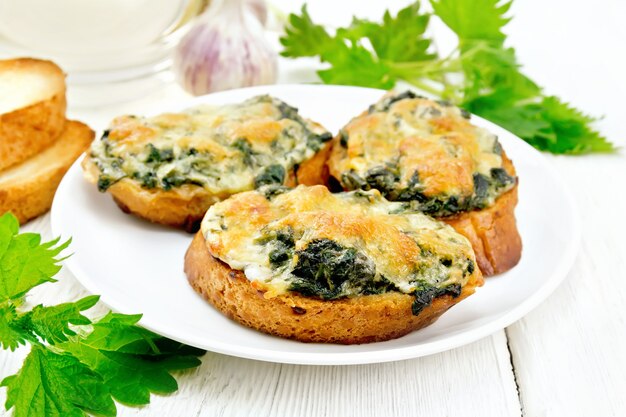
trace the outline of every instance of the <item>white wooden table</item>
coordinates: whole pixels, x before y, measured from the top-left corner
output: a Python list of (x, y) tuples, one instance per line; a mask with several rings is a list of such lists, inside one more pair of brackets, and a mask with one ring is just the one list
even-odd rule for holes
[[(119, 407), (119, 416), (157, 416), (161, 417), (220, 416), (492, 416), (626, 416), (626, 203), (626, 160), (623, 152), (614, 156), (549, 157), (572, 190), (583, 218), (583, 245), (567, 280), (538, 308), (513, 325), (473, 344), (429, 357), (377, 365), (324, 367), (273, 364), (209, 353), (205, 354), (201, 368), (178, 376), (180, 390), (169, 397), (153, 397), (151, 406), (139, 409)], [(626, 6), (620, 0), (591, 2), (566, 0), (517, 0), (512, 12), (516, 17), (509, 29), (512, 41), (532, 78), (591, 113), (607, 115), (598, 126), (615, 142), (625, 146), (624, 114), (626, 59), (624, 54)], [(166, 100), (185, 96), (176, 86), (169, 86), (151, 96), (135, 102), (92, 110), (70, 108), (70, 115), (101, 129), (111, 117), (127, 111), (154, 112)], [(309, 6), (313, 16), (337, 24), (344, 24), (353, 10), (366, 17), (378, 17), (385, 5), (366, 5), (362, 2), (317, 0)], [(49, 304), (76, 299), (86, 293), (67, 271), (61, 271), (59, 284), (41, 286), (29, 301)], [(314, 78), (310, 62), (281, 62), (281, 82), (310, 81)], [(22, 349), (15, 353), (0, 352), (0, 376), (15, 372), (27, 352)], [(30, 223), (23, 230), (37, 231), (50, 238), (48, 214)], [(283, 10), (295, 10), (300, 2), (274, 1)], [(394, 10), (407, 1), (391, 1)], [(5, 391), (0, 389), (0, 402), (5, 402)]]

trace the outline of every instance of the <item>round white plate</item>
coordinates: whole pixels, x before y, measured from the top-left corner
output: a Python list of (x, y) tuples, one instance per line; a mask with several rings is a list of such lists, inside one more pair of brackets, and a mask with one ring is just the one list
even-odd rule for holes
[[(565, 277), (575, 258), (580, 238), (578, 218), (572, 200), (554, 171), (541, 154), (512, 134), (478, 117), (473, 117), (473, 122), (496, 133), (507, 153), (515, 163), (520, 180), (517, 219), (524, 246), (522, 260), (510, 272), (488, 279), (475, 294), (454, 307), (431, 326), (392, 341), (350, 346), (323, 344), (307, 344), (266, 335), (233, 322), (218, 312), (191, 289), (183, 272), (183, 256), (193, 236), (184, 232), (154, 225), (123, 213), (107, 194), (102, 194), (84, 180), (78, 161), (66, 174), (56, 194), (51, 215), (52, 232), (65, 238), (72, 237), (72, 255), (65, 263), (79, 281), (92, 293), (101, 295), (101, 300), (113, 309), (125, 313), (143, 313), (141, 324), (152, 331), (190, 345), (225, 354), (267, 361), (303, 364), (354, 364), (393, 361), (433, 354), (472, 342), (503, 328), (526, 314), (548, 296)], [(201, 103), (219, 104), (240, 101), (258, 94), (271, 94), (299, 108), (302, 115), (319, 122), (333, 133), (383, 95), (384, 91), (352, 87), (315, 85), (278, 85), (228, 91), (166, 106), (162, 111), (176, 111)]]

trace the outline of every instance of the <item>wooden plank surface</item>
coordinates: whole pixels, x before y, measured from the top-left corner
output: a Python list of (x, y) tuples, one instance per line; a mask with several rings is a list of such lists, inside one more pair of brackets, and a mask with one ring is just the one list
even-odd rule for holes
[(626, 416), (626, 289), (625, 283), (626, 273), (626, 223), (623, 218), (626, 207), (626, 158), (601, 156), (582, 159), (553, 158), (557, 167), (568, 174), (565, 179), (573, 192), (583, 219), (583, 239), (581, 251), (567, 281), (537, 309), (507, 329), (524, 413), (528, 416)]
[(615, 156), (555, 157), (550, 159), (572, 191), (582, 217), (583, 243), (576, 262), (566, 281), (539, 307), (507, 330), (521, 396), (522, 408), (525, 416), (620, 416), (626, 416), (626, 245), (626, 222), (623, 215), (626, 210), (626, 160), (623, 148), (626, 143), (622, 105), (626, 92), (626, 56), (621, 52), (626, 33), (623, 20), (626, 15), (626, 2), (615, 0), (597, 2), (562, 0), (526, 0), (514, 2), (512, 13), (516, 16), (509, 28), (511, 39), (528, 73), (541, 84), (549, 87), (548, 93), (559, 95), (594, 115), (605, 116), (597, 125), (605, 135), (622, 147), (620, 154)]

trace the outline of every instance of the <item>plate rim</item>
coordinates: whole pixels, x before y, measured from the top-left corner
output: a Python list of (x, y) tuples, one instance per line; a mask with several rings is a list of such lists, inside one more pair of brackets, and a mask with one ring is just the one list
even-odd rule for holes
[[(571, 269), (578, 253), (582, 237), (580, 215), (572, 193), (554, 167), (543, 154), (509, 131), (472, 113), (472, 118), (488, 129), (494, 128), (505, 131), (528, 151), (533, 152), (558, 185), (564, 199), (564, 204), (571, 212), (570, 233), (572, 237), (555, 267), (554, 271), (544, 283), (526, 299), (495, 318), (473, 328), (433, 341), (400, 347), (356, 352), (285, 352), (225, 343), (215, 340), (211, 343), (201, 342), (193, 338), (185, 338), (160, 328), (158, 324), (144, 318), (139, 321), (140, 325), (156, 333), (180, 342), (225, 355), (276, 363), (308, 365), (353, 365), (391, 362), (427, 356), (456, 348), (479, 340), (507, 327), (527, 314), (548, 298), (565, 279)], [(162, 112), (180, 110), (198, 104), (204, 103), (207, 97), (227, 96), (237, 92), (253, 94), (260, 91), (300, 88), (352, 89), (367, 90), (383, 95), (387, 91), (376, 89), (352, 86), (299, 84), (278, 84), (230, 90), (184, 100), (177, 100), (163, 106)], [(76, 257), (71, 257), (64, 261), (64, 265), (80, 284), (90, 293), (100, 295), (100, 301), (112, 310), (124, 312), (127, 306), (118, 305), (114, 298), (101, 291), (99, 287), (77, 263)], [(60, 236), (61, 229), (58, 223), (59, 202), (61, 193), (55, 193), (50, 216), (50, 226), (54, 236)], [(84, 154), (75, 161), (62, 180), (59, 188), (67, 186), (69, 174), (80, 170), (80, 163)]]

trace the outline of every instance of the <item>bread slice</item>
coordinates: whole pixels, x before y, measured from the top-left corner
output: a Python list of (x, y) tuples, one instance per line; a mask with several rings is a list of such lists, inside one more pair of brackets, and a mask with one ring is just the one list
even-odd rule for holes
[[(490, 276), (504, 272), (515, 266), (520, 261), (522, 250), (522, 242), (516, 225), (515, 210), (518, 200), (517, 191), (518, 187), (517, 183), (514, 188), (497, 198), (494, 205), (481, 210), (476, 210), (459, 214), (454, 216), (439, 219), (454, 227), (456, 231), (468, 238), (474, 250), (479, 268), (485, 276)], [(503, 152), (503, 167), (510, 175), (515, 176), (515, 169), (510, 159)]]
[(262, 293), (253, 287), (242, 271), (232, 269), (226, 264), (212, 256), (200, 231), (194, 238), (185, 256), (185, 272), (192, 287), (215, 307), (228, 317), (244, 325), (273, 335), (305, 342), (313, 342), (347, 344), (357, 344), (388, 340), (399, 337), (431, 324), (448, 309), (473, 293), (484, 282), (478, 269), (470, 277), (459, 296), (444, 295), (436, 298), (416, 316), (412, 314), (411, 307), (415, 299), (412, 295), (391, 292), (375, 295), (365, 295), (328, 301), (307, 297), (291, 292), (271, 298), (264, 298)]
[(95, 134), (87, 125), (74, 121), (68, 121), (65, 128), (60, 137), (46, 150), (20, 164), (0, 173), (0, 213), (11, 211), (22, 224), (46, 212), (50, 207), (56, 190), (64, 174), (81, 153), (85, 151), (93, 139)]
[(198, 105), (178, 113), (165, 113), (150, 117), (127, 115), (115, 118), (99, 140), (94, 142), (83, 164), (86, 180), (98, 185), (99, 190), (109, 192), (122, 210), (155, 223), (176, 227), (195, 232), (206, 210), (213, 204), (239, 192), (252, 190), (266, 184), (297, 185), (323, 184), (329, 172), (325, 164), (330, 148), (331, 133), (318, 123), (302, 117), (295, 108), (277, 98), (266, 95), (258, 95), (239, 102), (216, 106)]
[(521, 256), (521, 240), (517, 230), (514, 209), (517, 202), (517, 181), (513, 165), (504, 152), (496, 136), (485, 129), (472, 124), (468, 113), (446, 102), (436, 101), (406, 91), (402, 93), (390, 92), (345, 125), (334, 139), (328, 163), (330, 174), (329, 186), (337, 190), (365, 189), (376, 188), (391, 200), (412, 201), (410, 209), (419, 209), (451, 225), (470, 240), (476, 253), (478, 264), (485, 276), (503, 272), (515, 266)]
[[(186, 184), (168, 191), (144, 188), (136, 181), (125, 178), (108, 187), (108, 191), (112, 196), (114, 201), (123, 212), (135, 215), (151, 222), (184, 229), (190, 232), (197, 231), (201, 220), (208, 207), (221, 199), (219, 196), (209, 194), (200, 186)], [(91, 158), (86, 154), (81, 164), (86, 179), (93, 184), (97, 184), (100, 171)]]
[[(212, 194), (200, 186), (186, 184), (168, 191), (160, 189), (145, 189), (136, 181), (125, 178), (112, 185), (108, 189), (117, 205), (126, 213), (135, 215), (151, 222), (183, 229), (190, 233), (196, 232), (207, 209), (215, 203), (229, 197), (231, 193)], [(296, 174), (291, 172), (284, 183), (288, 186), (324, 184), (328, 178), (328, 171), (325, 164), (331, 145), (327, 144), (324, 148), (311, 158), (300, 165)], [(91, 158), (86, 156), (82, 162), (85, 178), (93, 184), (97, 183), (100, 171)]]
[(65, 91), (65, 75), (61, 69), (52, 62), (26, 58), (0, 61), (0, 171), (20, 163), (50, 146), (63, 130), (66, 122), (65, 117), (66, 106)]

